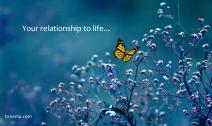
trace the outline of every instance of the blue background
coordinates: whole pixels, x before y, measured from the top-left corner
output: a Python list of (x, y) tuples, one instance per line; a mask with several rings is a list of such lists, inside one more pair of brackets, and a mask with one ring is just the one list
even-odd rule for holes
[[(107, 51), (112, 53), (116, 44), (116, 40), (120, 37), (125, 41), (128, 48), (131, 48), (130, 44), (132, 40), (141, 40), (144, 33), (149, 31), (149, 29), (158, 27), (162, 28), (168, 24), (174, 25), (174, 23), (163, 19), (159, 19), (156, 13), (159, 7), (160, 0), (62, 0), (64, 1), (54, 0), (50, 1), (44, 0), (0, 0), (0, 86), (0, 126), (8, 126), (12, 125), (19, 126), (37, 126), (44, 120), (49, 120), (54, 119), (45, 114), (44, 109), (49, 100), (49, 90), (61, 81), (66, 82), (70, 80), (70, 76), (71, 69), (73, 64), (83, 65), (94, 54), (101, 56)], [(180, 11), (182, 24), (189, 33), (198, 26), (197, 17), (204, 17), (209, 26), (212, 21), (211, 0), (180, 0)], [(71, 32), (23, 32), (22, 25), (34, 26), (57, 25), (61, 25), (65, 26), (72, 25), (100, 25), (112, 31), (108, 32), (83, 32), (79, 33)], [(4, 114), (10, 114), (15, 113), (32, 114), (33, 120), (4, 120)], [(174, 115), (170, 115), (169, 123), (173, 126), (182, 125), (185, 121), (180, 111)], [(177, 14), (177, 0), (166, 1), (171, 7), (170, 11), (176, 18)], [(112, 60), (122, 68), (126, 68), (129, 64), (125, 64), (112, 58)], [(169, 57), (165, 50), (160, 56)], [(211, 33), (206, 37), (211, 40)], [(118, 71), (121, 75), (124, 71)], [(174, 118), (177, 114), (179, 118)]]

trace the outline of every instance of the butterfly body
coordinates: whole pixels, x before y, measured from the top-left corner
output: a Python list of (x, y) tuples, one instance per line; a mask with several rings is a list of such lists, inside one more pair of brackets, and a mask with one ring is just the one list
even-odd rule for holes
[(114, 52), (114, 56), (118, 59), (122, 59), (125, 61), (123, 62), (128, 62), (135, 53), (137, 52), (138, 48), (134, 48), (129, 51), (126, 51), (125, 45), (124, 44), (122, 40), (120, 38), (117, 43), (116, 48)]

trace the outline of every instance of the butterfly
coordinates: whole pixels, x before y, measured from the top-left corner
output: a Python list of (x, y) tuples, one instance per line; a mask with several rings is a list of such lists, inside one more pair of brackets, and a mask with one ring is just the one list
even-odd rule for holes
[(137, 51), (139, 48), (139, 47), (134, 48), (129, 51), (126, 51), (125, 46), (122, 40), (120, 39), (118, 39), (115, 51), (114, 52), (114, 56), (118, 59), (122, 59), (125, 61), (123, 62), (128, 62), (131, 58)]

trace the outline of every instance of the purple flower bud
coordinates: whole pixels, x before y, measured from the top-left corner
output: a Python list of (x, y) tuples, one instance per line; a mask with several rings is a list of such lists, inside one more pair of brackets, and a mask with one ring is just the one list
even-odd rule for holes
[(140, 74), (145, 74), (146, 72), (146, 70), (142, 70), (141, 69)]
[(134, 113), (135, 110), (131, 108), (129, 111), (130, 113)]
[(197, 40), (199, 39), (199, 36), (195, 33), (193, 34), (191, 34), (192, 39)]
[(166, 3), (165, 2), (161, 2), (160, 5), (160, 7), (162, 7), (166, 5)]
[(89, 84), (93, 84), (94, 82), (94, 78), (93, 77), (89, 77)]
[(163, 76), (163, 78), (166, 82), (167, 81), (170, 79), (166, 76)]
[(158, 116), (161, 118), (165, 115), (165, 111), (161, 111), (161, 113), (160, 111)]
[(183, 112), (185, 115), (189, 115), (188, 110), (184, 109), (183, 108)]
[(69, 99), (70, 103), (74, 103), (75, 99), (73, 98), (71, 98)]
[(208, 30), (210, 29), (210, 26), (209, 25), (205, 25), (204, 28)]
[(153, 70), (148, 70), (150, 76), (153, 76)]
[(161, 34), (165, 36), (169, 35), (169, 32), (167, 31), (163, 31)]
[(159, 33), (161, 30), (160, 28), (156, 28), (155, 30), (155, 34)]
[(81, 90), (82, 89), (82, 85), (80, 84), (78, 84), (77, 89)]
[(207, 121), (209, 126), (211, 126), (212, 124), (212, 118), (208, 118)]
[(200, 31), (200, 33), (204, 34), (204, 33), (208, 32), (208, 30), (204, 28), (203, 27)]
[(86, 99), (86, 102), (84, 103), (89, 104), (91, 101), (88, 99)]
[(138, 46), (138, 41), (137, 40), (133, 40), (132, 43), (133, 45)]
[(158, 60), (157, 63), (157, 65), (162, 65), (163, 64), (163, 60)]
[(108, 110), (110, 111), (106, 111), (105, 114), (111, 117), (117, 116), (116, 115), (115, 111)]
[(157, 97), (153, 97), (153, 101), (158, 101), (160, 99)]
[(163, 87), (164, 85), (164, 83), (160, 83), (159, 87)]
[(172, 65), (168, 64), (165, 66), (169, 69), (172, 67), (170, 66)]
[(199, 22), (203, 23), (204, 22), (204, 18), (199, 17), (198, 20)]
[(103, 79), (101, 82), (102, 85), (105, 85), (106, 83), (105, 79), (104, 81)]
[(149, 80), (147, 79), (143, 79), (142, 81), (144, 85), (149, 86)]
[(126, 71), (126, 75), (129, 76), (131, 76), (133, 74), (133, 70), (131, 69), (127, 69)]
[(154, 83), (158, 83), (159, 81), (156, 77), (154, 80)]
[(78, 67), (79, 66), (75, 65), (72, 67), (72, 71), (76, 71), (76, 70)]
[(99, 55), (95, 54), (91, 57), (91, 61), (95, 62), (98, 57), (98, 56)]
[(58, 84), (59, 89), (60, 88), (64, 88), (64, 85), (66, 85), (62, 82)]
[(183, 32), (181, 32), (177, 34), (181, 37), (185, 37), (185, 33)]
[(202, 48), (206, 49), (210, 46), (209, 45), (208, 43), (205, 44), (204, 45), (203, 43)]
[(194, 100), (198, 100), (199, 98), (199, 92), (197, 91), (191, 95), (191, 99)]
[(151, 28), (149, 31), (150, 34), (154, 32), (153, 28), (152, 30)]
[(180, 79), (178, 77), (174, 76), (173, 75), (172, 79), (174, 83), (180, 82)]
[(194, 106), (193, 108), (192, 106), (192, 111), (194, 114), (198, 114), (199, 110), (198, 107)]
[(164, 12), (163, 9), (160, 8), (157, 12), (158, 15), (161, 16), (162, 16)]
[(169, 31), (172, 30), (172, 26), (170, 25), (168, 25), (164, 27), (164, 29)]
[(85, 83), (85, 78), (81, 78), (80, 81), (81, 83)]
[(52, 88), (51, 91), (52, 93), (56, 93), (57, 89), (56, 88)]

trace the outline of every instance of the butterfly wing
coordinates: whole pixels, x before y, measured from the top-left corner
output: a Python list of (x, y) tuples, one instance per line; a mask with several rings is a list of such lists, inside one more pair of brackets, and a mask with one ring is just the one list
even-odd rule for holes
[(138, 48), (135, 48), (131, 50), (127, 53), (126, 54), (123, 59), (125, 61), (123, 62), (128, 62), (135, 53), (137, 52)]
[(122, 59), (125, 55), (126, 51), (123, 41), (119, 39), (117, 43), (116, 48), (114, 52), (115, 57), (118, 59)]

